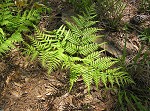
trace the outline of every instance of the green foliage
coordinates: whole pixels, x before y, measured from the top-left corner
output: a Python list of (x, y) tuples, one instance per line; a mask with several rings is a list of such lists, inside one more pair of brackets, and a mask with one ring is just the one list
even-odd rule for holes
[(32, 26), (33, 23), (37, 24), (40, 18), (40, 12), (39, 14), (38, 10), (30, 9), (32, 10), (26, 10), (23, 12), (22, 13), (20, 9), (18, 12), (17, 8), (13, 2), (9, 2), (11, 3), (4, 3), (0, 5), (3, 7), (0, 7), (1, 12), (0, 13), (0, 27), (4, 28), (2, 29), (10, 32), (20, 31), (19, 32), (25, 31), (29, 31), (29, 28), (27, 27)]
[(59, 68), (60, 65), (63, 61), (66, 56), (67, 55), (63, 54), (64, 50), (62, 47), (63, 42), (62, 41), (62, 37), (64, 37), (64, 32), (65, 27), (63, 26), (62, 26), (56, 31), (52, 32), (51, 31), (49, 35), (49, 32), (45, 33), (36, 28), (36, 32), (35, 37), (31, 37), (30, 35), (30, 38), (32, 43), (31, 45), (27, 44), (26, 44), (28, 48), (26, 48), (28, 49), (24, 52), (27, 53), (29, 56), (30, 54), (33, 61), (37, 56), (41, 61), (43, 66), (47, 68), (48, 68), (48, 72), (50, 73), (54, 70), (58, 68)]
[(68, 0), (68, 2), (72, 4), (75, 8), (76, 11), (84, 11), (87, 10), (85, 9), (89, 7), (93, 4), (93, 0)]
[(132, 92), (128, 90), (129, 91), (124, 90), (120, 90), (122, 91), (119, 91), (118, 96), (118, 103), (119, 101), (118, 106), (115, 111), (121, 111), (119, 110), (123, 111), (127, 111), (129, 110), (136, 111), (148, 111), (148, 107), (147, 109), (144, 105), (144, 100), (143, 102), (140, 98), (139, 99), (137, 95)]
[(149, 42), (150, 44), (150, 28), (145, 28), (147, 29), (143, 29), (145, 30), (141, 33), (139, 37), (142, 39), (140, 40), (144, 40)]
[(11, 38), (10, 36), (7, 40), (6, 35), (5, 33), (4, 33), (2, 28), (0, 28), (0, 55), (1, 55), (7, 51), (8, 51), (16, 46), (14, 46), (14, 43), (19, 42), (23, 40), (21, 34), (18, 32), (13, 33), (11, 36)]
[(150, 97), (149, 88), (149, 75), (150, 69), (148, 68), (149, 66), (149, 50), (146, 50), (144, 45), (142, 45), (137, 54), (133, 57), (132, 61), (129, 62), (131, 63), (126, 64), (125, 59), (126, 61), (126, 41), (125, 43), (124, 54), (122, 58), (121, 59), (120, 63), (124, 69), (125, 70), (130, 74), (132, 79), (134, 80), (134, 84), (131, 84), (123, 88), (119, 89), (118, 98), (118, 105), (115, 110), (116, 111), (129, 111), (127, 110), (136, 111), (149, 111), (149, 106), (145, 104), (149, 104), (149, 95)]
[(148, 0), (140, 0), (138, 8), (140, 13), (150, 13), (150, 1)]
[(120, 21), (123, 16), (123, 12), (126, 6), (127, 5), (123, 2), (121, 1), (123, 0), (97, 0), (98, 4), (97, 6), (98, 8), (97, 7), (101, 20), (101, 21), (104, 25), (106, 28), (106, 29), (113, 30), (117, 30), (119, 25), (120, 25)]
[(89, 90), (90, 90), (91, 82), (92, 84), (93, 80), (98, 88), (99, 81), (102, 81), (106, 88), (109, 85), (106, 83), (110, 83), (113, 88), (114, 83), (115, 84), (119, 85), (118, 86), (133, 82), (130, 78), (127, 73), (121, 71), (121, 68), (112, 68), (113, 65), (118, 62), (118, 60), (110, 57), (100, 57), (100, 52), (98, 49), (101, 44), (94, 43), (93, 41), (100, 36), (96, 35), (96, 33), (101, 29), (91, 27), (98, 21), (93, 21), (93, 18), (96, 16), (94, 12), (94, 8), (90, 7), (92, 8), (87, 9), (87, 11), (83, 16), (79, 15), (77, 16), (79, 17), (72, 17), (74, 22), (73, 23), (69, 22), (66, 22), (70, 30), (66, 30), (64, 26), (62, 26), (57, 30), (56, 30), (49, 32), (50, 31), (43, 32), (36, 28), (36, 32), (34, 37), (29, 37), (31, 41), (31, 45), (26, 44), (27, 46), (25, 53), (31, 56), (32, 60), (36, 58), (37, 57), (41, 62), (44, 67), (47, 68), (49, 73), (58, 69), (59, 68), (67, 69), (70, 70), (70, 83), (71, 85), (70, 90), (73, 86), (74, 82), (76, 82), (78, 78), (78, 77), (82, 77), (88, 89)]
[(21, 32), (29, 32), (31, 27), (33, 27), (33, 24), (37, 24), (39, 22), (40, 18), (40, 11), (38, 10), (33, 9), (29, 10), (21, 11), (23, 10), (18, 10), (18, 9), (15, 4), (12, 0), (7, 0), (3, 2), (0, 5), (0, 23), (0, 54), (4, 53), (14, 47), (13, 43), (22, 41), (23, 40)]

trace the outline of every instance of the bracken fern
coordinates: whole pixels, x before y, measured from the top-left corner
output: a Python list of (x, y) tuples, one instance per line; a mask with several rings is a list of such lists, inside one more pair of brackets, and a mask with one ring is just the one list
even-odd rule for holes
[(15, 44), (13, 43), (20, 42), (23, 40), (21, 34), (17, 32), (14, 33), (10, 36), (12, 37), (6, 38), (5, 34), (6, 35), (3, 31), (1, 27), (0, 30), (0, 54), (1, 56), (4, 52), (5, 53), (16, 46), (13, 45)]
[(5, 0), (0, 3), (0, 35), (0, 54), (4, 53), (11, 49), (15, 47), (14, 43), (18, 42), (23, 41), (22, 34), (22, 32), (30, 32), (30, 27), (34, 26), (32, 25), (37, 23), (40, 18), (39, 14), (41, 13), (39, 11), (34, 9), (28, 10), (23, 11), (19, 9), (19, 11), (15, 5), (14, 1), (10, 0)]
[(99, 81), (102, 81), (106, 88), (108, 86), (107, 83), (111, 83), (112, 88), (114, 84), (118, 84), (118, 86), (123, 85), (121, 84), (131, 83), (132, 81), (128, 75), (128, 74), (122, 71), (121, 72), (121, 68), (112, 68), (113, 65), (118, 62), (118, 60), (110, 57), (100, 57), (100, 51), (98, 49), (101, 44), (94, 43), (94, 40), (99, 37), (96, 33), (97, 32), (102, 29), (94, 28), (92, 28), (92, 24), (93, 25), (98, 21), (93, 21), (93, 19), (96, 15), (94, 12), (94, 8), (92, 7), (88, 9), (87, 8), (87, 12), (82, 16), (80, 15), (77, 17), (73, 17), (74, 23), (68, 22), (66, 22), (70, 30), (66, 30), (65, 26), (61, 26), (58, 30), (51, 31), (47, 31), (43, 32), (36, 28), (36, 32), (34, 36), (33, 37), (29, 37), (31, 41), (31, 45), (27, 44), (27, 47), (25, 52), (29, 55), (31, 55), (32, 59), (36, 58), (37, 57), (39, 58), (43, 65), (43, 66), (47, 68), (49, 73), (60, 68), (66, 69), (70, 70), (70, 82), (71, 86), (70, 89), (72, 88), (74, 83), (78, 80), (78, 77), (82, 77), (89, 90), (90, 90), (91, 82), (92, 84), (93, 80), (98, 88)]

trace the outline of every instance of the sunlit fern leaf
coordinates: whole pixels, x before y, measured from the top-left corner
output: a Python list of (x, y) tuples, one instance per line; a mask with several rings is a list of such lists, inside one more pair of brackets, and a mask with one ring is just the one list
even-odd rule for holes
[(110, 82), (111, 86), (112, 88), (115, 82), (114, 78), (112, 74), (109, 74), (108, 77), (108, 82)]
[(77, 82), (78, 78), (80, 75), (80, 73), (72, 72), (70, 72), (70, 90), (69, 90), (70, 92), (75, 82)]
[(89, 28), (85, 28), (83, 31), (83, 36), (86, 36), (94, 34), (100, 30), (102, 30), (97, 28), (91, 27)]
[(13, 33), (9, 39), (10, 41), (14, 42), (18, 42), (23, 41), (23, 39), (21, 33), (17, 32)]
[(87, 21), (85, 25), (85, 27), (89, 27), (94, 25), (99, 21)]
[[(48, 73), (52, 73), (51, 72), (56, 70), (59, 68), (64, 68), (68, 70), (70, 70), (70, 83), (71, 85), (70, 90), (75, 82), (77, 82), (78, 76), (82, 77), (85, 84), (88, 88), (88, 92), (90, 89), (91, 83), (94, 81), (97, 87), (100, 81), (107, 87), (107, 85), (109, 82), (113, 88), (114, 83), (115, 84), (119, 84), (117, 85), (128, 83), (130, 82), (130, 79), (127, 74), (122, 72), (119, 69), (111, 67), (117, 62), (119, 62), (115, 59), (110, 57), (100, 57), (100, 51), (98, 51), (99, 46), (103, 44), (101, 44), (93, 43), (93, 40), (98, 37), (95, 33), (101, 29), (93, 28), (91, 28), (92, 25), (96, 23), (96, 21), (90, 21), (94, 18), (91, 17), (87, 18), (81, 17), (83, 16), (79, 16), (77, 17), (73, 17), (74, 19), (74, 23), (67, 22), (67, 24), (70, 29), (68, 30), (63, 26), (62, 26), (57, 30), (52, 31), (50, 32), (46, 31), (46, 32), (41, 31), (38, 29), (36, 29), (36, 33), (34, 37), (30, 38), (31, 42), (32, 42), (31, 46), (35, 47), (35, 49), (32, 49), (34, 54), (34, 50), (38, 51), (38, 58), (42, 63), (43, 66), (48, 69)], [(89, 13), (90, 14), (85, 17), (87, 17), (91, 14)], [(92, 16), (96, 16), (94, 15), (92, 14)]]
[(48, 46), (50, 45), (46, 43), (41, 43), (41, 42), (33, 38), (32, 39), (32, 44), (36, 49), (38, 51), (42, 51), (47, 49), (50, 50), (52, 48)]
[[(45, 59), (42, 60), (44, 67), (45, 65), (48, 69), (48, 72), (49, 74), (53, 71), (59, 68), (61, 64), (62, 60), (61, 62), (60, 58), (57, 57), (59, 53), (57, 52), (59, 51), (54, 51), (53, 53), (52, 51), (48, 54), (50, 55), (45, 55), (44, 57), (40, 57)], [(43, 55), (42, 54), (42, 56), (43, 56)], [(48, 57), (48, 58), (47, 59), (47, 57)]]
[(4, 30), (0, 28), (0, 45), (6, 40), (5, 33), (2, 31)]
[(94, 51), (96, 52), (93, 52), (86, 57), (84, 58), (86, 59), (95, 60), (99, 58), (100, 58), (100, 52), (98, 51)]
[[(92, 35), (83, 35), (81, 41), (83, 41), (79, 44), (83, 46), (84, 45), (90, 44), (97, 40), (97, 39), (101, 37), (102, 36), (98, 36), (94, 34), (90, 34)], [(83, 32), (83, 34), (84, 34), (84, 33)], [(102, 44), (101, 43), (101, 45), (102, 45)]]
[(68, 42), (65, 47), (65, 51), (70, 54), (72, 55), (76, 53), (77, 52), (77, 48), (76, 45), (73, 44)]
[(107, 69), (107, 67), (103, 68), (108, 70), (105, 71), (107, 72), (101, 72), (101, 74), (95, 73), (94, 78), (95, 83), (98, 84), (98, 81), (100, 77), (102, 81), (107, 88), (107, 85), (106, 85), (108, 81), (110, 83), (113, 88), (113, 86), (116, 82), (118, 86), (127, 84), (132, 83), (133, 83), (133, 81), (126, 72), (124, 72), (120, 71), (120, 68)]
[(72, 44), (79, 45), (81, 41), (80, 41), (79, 37), (72, 33), (69, 33), (68, 37), (69, 36), (67, 39), (68, 41), (72, 43)]
[(95, 40), (96, 36), (94, 35), (89, 35), (85, 36), (85, 34), (82, 38), (82, 42), (79, 44), (84, 45), (86, 45), (91, 43)]
[(101, 73), (97, 70), (93, 71), (93, 79), (97, 88), (97, 90), (100, 82), (101, 77)]
[(101, 72), (101, 76), (100, 74), (102, 82), (107, 89), (107, 73)]
[(60, 26), (60, 28), (56, 31), (56, 35), (62, 36), (64, 34), (65, 30), (65, 26), (64, 25)]
[(107, 69), (113, 65), (118, 61), (114, 60), (114, 58), (108, 57), (102, 57), (98, 59), (97, 60), (92, 62), (91, 64), (93, 67), (99, 69), (97, 70), (103, 71)]
[[(128, 77), (127, 73), (119, 71), (121, 69), (119, 68), (113, 68), (115, 69), (110, 69), (106, 70), (107, 76), (108, 74), (108, 83), (109, 81), (111, 85), (113, 88), (114, 83), (117, 83), (118, 86), (122, 85), (122, 82), (121, 84), (120, 81), (120, 77), (124, 79), (126, 79), (123, 77)], [(124, 81), (123, 85), (124, 84), (126, 84)], [(131, 82), (129, 81), (128, 81), (129, 83)]]
[(56, 58), (53, 58), (53, 60), (49, 60), (49, 61), (47, 65), (48, 70), (48, 74), (50, 74), (57, 69), (58, 69), (61, 63), (61, 61)]
[(41, 41), (42, 40), (48, 42), (49, 44), (54, 37), (55, 39), (55, 36), (53, 35), (48, 34), (43, 32), (44, 31), (41, 31), (37, 28), (35, 26), (35, 28), (36, 34), (35, 32), (36, 39)]
[(2, 28), (0, 28), (0, 32), (1, 36), (0, 35), (1, 39), (0, 37), (1, 42), (5, 37), (5, 34)]
[(81, 36), (82, 35), (82, 31), (78, 28), (78, 26), (72, 23), (68, 22), (66, 22), (67, 26), (69, 27), (73, 34), (75, 34), (77, 36)]
[(72, 61), (71, 63), (71, 58), (73, 58), (65, 54), (63, 54), (62, 57), (63, 61), (62, 64), (62, 68), (65, 69), (70, 69), (72, 65), (73, 67), (74, 63)]
[(54, 56), (48, 51), (43, 50), (42, 52), (41, 50), (39, 57), (40, 55), (41, 62), (44, 67), (47, 67), (45, 66), (49, 63), (47, 63), (50, 57), (53, 58), (52, 56)]
[(82, 47), (83, 46), (79, 46), (79, 53), (85, 55), (86, 56), (91, 53), (95, 51), (99, 48), (99, 44), (93, 43), (91, 44), (89, 44)]
[(84, 67), (86, 68), (82, 69), (82, 74), (83, 80), (87, 86), (88, 87), (88, 91), (90, 91), (90, 87), (93, 79), (93, 73), (92, 69), (88, 69), (91, 67)]
[[(16, 32), (12, 34), (11, 37), (5, 40), (1, 40), (2, 43), (0, 44), (0, 54), (5, 53), (5, 52), (10, 50), (11, 49), (15, 47), (14, 44), (14, 43), (23, 41), (21, 34), (18, 32)], [(2, 41), (3, 41), (4, 42), (2, 42)]]
[(78, 78), (81, 74), (83, 66), (80, 64), (72, 64), (72, 66), (70, 68), (70, 82), (71, 86), (70, 89), (71, 91), (72, 87), (74, 84), (78, 79)]

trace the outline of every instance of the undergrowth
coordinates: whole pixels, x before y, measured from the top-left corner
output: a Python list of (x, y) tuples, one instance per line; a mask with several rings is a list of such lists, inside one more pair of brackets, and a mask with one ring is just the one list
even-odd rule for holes
[[(147, 107), (144, 107), (143, 100), (145, 104), (149, 100), (144, 96), (142, 94), (148, 95), (149, 87), (145, 88), (139, 88), (135, 78), (132, 74), (134, 71), (139, 74), (139, 69), (145, 65), (149, 66), (149, 64), (144, 64), (147, 62), (136, 63), (140, 57), (140, 52), (133, 60), (133, 64), (126, 66), (124, 65), (125, 59), (122, 59), (122, 68), (119, 64), (117, 67), (119, 60), (115, 58), (109, 57), (102, 57), (101, 55), (104, 50), (100, 50), (99, 47), (105, 43), (98, 44), (94, 42), (97, 38), (102, 37), (97, 34), (98, 31), (102, 30), (95, 27), (95, 23), (99, 22), (94, 20), (97, 15), (92, 4), (94, 0), (67, 0), (75, 6), (76, 10), (81, 12), (85, 11), (82, 16), (78, 15), (77, 17), (73, 16), (72, 19), (73, 22), (66, 21), (66, 26), (63, 25), (58, 29), (51, 31), (43, 31), (39, 30), (36, 26), (40, 19), (40, 14), (42, 10), (38, 8), (36, 9), (34, 6), (41, 8), (42, 4), (35, 4), (32, 8), (33, 1), (20, 0), (15, 3), (11, 0), (3, 1), (0, 5), (0, 56), (15, 47), (16, 43), (21, 42), (26, 46), (24, 53), (26, 53), (32, 60), (39, 59), (43, 66), (43, 67), (47, 69), (49, 74), (56, 70), (61, 69), (69, 70), (70, 74), (70, 92), (75, 82), (82, 76), (84, 82), (90, 92), (91, 84), (94, 83), (98, 89), (100, 81), (103, 83), (106, 88), (111, 87), (118, 86), (119, 93), (118, 94), (118, 103), (115, 111), (124, 111), (128, 110), (139, 111), (147, 111)], [(126, 6), (121, 0), (96, 0), (97, 5), (99, 9), (100, 21), (104, 23), (105, 28), (112, 30), (118, 30), (118, 25), (120, 25), (120, 21), (123, 16), (123, 12)], [(143, 40), (150, 41), (149, 34), (149, 27), (142, 32), (140, 36)], [(139, 9), (143, 12), (142, 10), (147, 10), (145, 13), (149, 12), (149, 5), (147, 0), (141, 0), (143, 1)], [(25, 42), (22, 35), (28, 36), (30, 40)], [(144, 54), (144, 61), (147, 61), (148, 54)], [(35, 30), (35, 34), (31, 36), (32, 35), (28, 35), (33, 32), (33, 26)], [(31, 7), (32, 7), (31, 9), (25, 9)]]
[(84, 11), (94, 3), (93, 0), (67, 0), (68, 2), (72, 4), (77, 12), (83, 12)]
[(150, 43), (150, 28), (147, 28), (143, 30), (139, 36), (141, 39), (141, 40), (148, 41), (146, 42)]
[(140, 0), (138, 7), (139, 13), (149, 13), (150, 15), (150, 1), (148, 0)]
[(134, 84), (130, 84), (125, 87), (123, 87), (119, 89), (118, 98), (118, 102), (116, 106), (115, 111), (121, 111), (119, 110), (126, 111), (130, 110), (135, 111), (149, 111), (149, 101), (150, 97), (149, 88), (149, 73), (150, 69), (149, 67), (150, 61), (148, 53), (148, 51), (145, 51), (144, 55), (143, 52), (145, 49), (144, 50), (144, 45), (143, 47), (142, 45), (139, 51), (129, 64), (127, 64), (125, 63), (126, 53), (126, 47), (125, 47), (123, 56), (122, 57), (120, 61), (121, 66), (125, 69), (124, 70), (130, 74), (132, 79), (134, 80)]
[(22, 33), (26, 33), (31, 32), (31, 27), (33, 27), (33, 24), (37, 24), (38, 23), (40, 19), (40, 15), (41, 11), (38, 9), (31, 8), (31, 10), (27, 9), (25, 11), (21, 9), (18, 8), (15, 3), (11, 0), (4, 0), (0, 5), (1, 6), (0, 9), (1, 10), (0, 13), (0, 54), (5, 53), (11, 49), (15, 47), (14, 43), (23, 41), (23, 38)]
[(96, 0), (97, 2), (97, 7), (98, 13), (100, 17), (100, 21), (103, 26), (104, 26), (106, 30), (115, 31), (119, 30), (120, 26), (121, 26), (121, 22), (120, 22), (123, 16), (124, 16), (123, 13), (124, 10), (126, 6), (126, 2), (125, 4), (122, 0)]
[(32, 43), (31, 45), (26, 44), (28, 48), (27, 48), (25, 52), (26, 53), (31, 56), (32, 56), (32, 60), (37, 57), (41, 62), (43, 66), (47, 68), (49, 73), (56, 70), (60, 68), (66, 69), (70, 71), (70, 83), (71, 85), (70, 90), (71, 90), (73, 85), (78, 79), (78, 77), (82, 77), (89, 91), (90, 91), (90, 87), (92, 82), (94, 81), (98, 89), (99, 81), (101, 81), (106, 86), (104, 87), (108, 87), (108, 83), (110, 83), (112, 88), (115, 85), (121, 86), (133, 82), (127, 73), (121, 70), (121, 67), (113, 67), (116, 62), (117, 64), (118, 60), (117, 59), (109, 57), (101, 57), (100, 55), (102, 51), (98, 50), (100, 45), (103, 45), (103, 43), (101, 44), (94, 43), (94, 40), (100, 36), (95, 35), (97, 34), (95, 33), (102, 29), (99, 29), (95, 27), (91, 27), (98, 21), (93, 21), (93, 20), (96, 15), (96, 14), (93, 7), (90, 8), (86, 10), (88, 11), (82, 15), (84, 16), (79, 15), (76, 17), (73, 16), (72, 18), (74, 22), (73, 23), (69, 22), (66, 22), (69, 29), (70, 30), (66, 30), (65, 26), (61, 26), (58, 30), (51, 31), (47, 31), (43, 32), (38, 29), (35, 27), (36, 31), (35, 36), (31, 36), (29, 37)]

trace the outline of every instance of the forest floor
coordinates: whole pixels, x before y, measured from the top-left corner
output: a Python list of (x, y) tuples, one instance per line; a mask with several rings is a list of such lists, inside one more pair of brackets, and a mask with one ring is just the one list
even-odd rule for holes
[[(71, 91), (69, 93), (69, 72), (64, 70), (65, 71), (56, 71), (49, 75), (47, 75), (47, 71), (42, 68), (41, 64), (37, 61), (29, 62), (28, 58), (23, 56), (21, 52), (16, 50), (12, 50), (11, 52), (4, 57), (0, 59), (0, 111), (114, 111), (114, 107), (117, 103), (117, 91), (113, 91), (105, 88), (103, 84), (100, 83), (98, 90), (93, 84), (89, 95), (87, 88), (86, 88), (82, 79), (79, 79), (77, 83), (76, 82)], [(130, 33), (126, 33), (118, 31), (119, 32), (102, 32), (106, 35), (105, 41), (113, 43), (113, 45), (111, 44), (106, 46), (106, 50), (108, 54), (114, 57), (118, 57), (118, 54), (122, 55), (124, 44), (123, 40), (125, 36), (128, 36), (126, 45), (127, 47), (128, 56), (127, 63), (130, 63), (130, 59), (136, 55), (139, 50), (141, 46), (141, 42), (137, 36), (136, 30)], [(50, 3), (53, 10), (52, 14), (54, 15), (53, 21), (48, 22), (44, 16), (39, 25), (41, 27), (45, 27), (50, 30), (58, 28), (63, 22), (62, 18), (63, 14), (68, 14), (68, 18), (70, 16), (68, 12), (70, 10), (72, 10), (72, 7), (62, 4), (57, 0), (51, 0)], [(121, 19), (126, 22), (129, 22), (132, 17), (137, 14), (137, 10), (136, 5), (132, 3), (128, 3), (125, 12), (125, 16)], [(145, 84), (150, 86), (150, 75), (148, 72), (150, 72), (149, 68), (146, 74), (145, 78), (142, 77), (143, 79), (141, 84), (145, 83)], [(145, 24), (150, 27), (150, 20)], [(60, 6), (62, 6), (63, 10), (59, 10)], [(97, 25), (101, 28), (101, 24)], [(101, 42), (99, 39), (97, 42)], [(146, 51), (147, 46), (145, 46)]]

